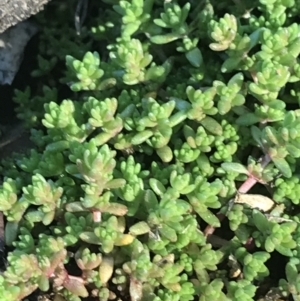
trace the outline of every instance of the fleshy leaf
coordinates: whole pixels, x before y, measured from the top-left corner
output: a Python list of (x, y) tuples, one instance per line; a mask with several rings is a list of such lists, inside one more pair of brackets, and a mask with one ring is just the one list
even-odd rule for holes
[(241, 174), (245, 174), (248, 175), (249, 173), (246, 167), (239, 163), (228, 163), (226, 162), (221, 165), (224, 170), (230, 172), (236, 172)]
[(205, 118), (201, 120), (201, 123), (205, 129), (206, 129), (210, 132), (216, 135), (221, 136), (223, 132), (222, 127), (216, 120), (208, 116), (205, 117)]
[(286, 178), (290, 178), (292, 176), (292, 172), (290, 167), (287, 161), (283, 158), (272, 158), (272, 162), (273, 161), (275, 165)]
[(64, 281), (63, 286), (67, 289), (73, 294), (77, 296), (83, 297), (85, 298), (89, 296), (89, 294), (86, 288), (83, 283), (79, 279), (75, 278), (72, 278), (68, 277), (67, 280)]

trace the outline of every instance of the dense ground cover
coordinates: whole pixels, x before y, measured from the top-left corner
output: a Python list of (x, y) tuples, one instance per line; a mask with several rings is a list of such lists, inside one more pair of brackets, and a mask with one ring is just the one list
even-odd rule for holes
[(299, 170), (300, 144), (300, 72), (299, 57), (300, 49), (299, 2), (294, 0), (220, 1), (91, 0), (86, 7), (82, 1), (52, 1), (43, 12), (36, 16), (41, 31), (30, 49), (37, 54), (26, 69), (32, 77), (24, 76), (13, 97), (16, 115), (30, 135), (31, 143), (26, 152), (16, 153), (2, 159), (1, 166), (0, 209), (5, 217), (5, 245), (7, 262), (0, 277), (0, 299), (4, 301), (36, 300), (38, 296), (57, 301), (104, 300), (160, 301), (219, 300), (300, 300), (299, 273), (300, 269), (299, 246), (300, 239), (299, 214), (300, 191)]

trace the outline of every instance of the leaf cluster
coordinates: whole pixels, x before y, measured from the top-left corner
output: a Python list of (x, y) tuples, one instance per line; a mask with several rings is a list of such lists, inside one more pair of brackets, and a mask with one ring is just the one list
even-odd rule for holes
[[(15, 94), (18, 117), (31, 127), (31, 138), (35, 145), (27, 154), (15, 154), (1, 162), (0, 210), (5, 216), (5, 244), (10, 247), (7, 266), (0, 278), (0, 300), (21, 301), (37, 289), (45, 292), (52, 291), (56, 300), (77, 301), (89, 297), (105, 300), (130, 299), (134, 301), (256, 300), (270, 273), (268, 267), (277, 252), (286, 263), (286, 274), (278, 280), (281, 297), (291, 297), (299, 301), (299, 246), (300, 237), (298, 209), (299, 199), (299, 109), (300, 53), (298, 16), (300, 11), (297, 1), (264, 0), (232, 2), (227, 0), (221, 2), (209, 1), (101, 0), (91, 2), (87, 8), (89, 16), (77, 37), (68, 6), (57, 4), (57, 18), (46, 21), (47, 11), (37, 17), (42, 28), (36, 67), (31, 74), (39, 83)], [(237, 192), (246, 193), (255, 185), (260, 194), (267, 194), (261, 184), (273, 188), (273, 200), (281, 204), (267, 215), (247, 203), (229, 205)], [(215, 228), (231, 234), (221, 237), (210, 235)], [(226, 214), (230, 229), (224, 230), (222, 219)], [(232, 260), (236, 266), (232, 275), (227, 265), (232, 266)], [(77, 273), (73, 275), (71, 264), (76, 265)], [(267, 294), (274, 290), (269, 286)]]

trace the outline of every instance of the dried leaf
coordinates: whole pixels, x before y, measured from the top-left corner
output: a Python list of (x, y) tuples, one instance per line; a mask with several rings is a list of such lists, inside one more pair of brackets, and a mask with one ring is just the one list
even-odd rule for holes
[(130, 280), (130, 291), (131, 301), (140, 301), (142, 298), (142, 283), (136, 279), (132, 278)]
[(229, 274), (230, 278), (237, 278), (241, 275), (242, 271), (241, 270), (241, 266), (239, 262), (237, 260), (233, 255), (230, 255), (228, 259), (228, 265), (231, 269)]
[(275, 203), (273, 200), (265, 196), (257, 194), (239, 194), (236, 196), (235, 203), (238, 203), (245, 204), (254, 209), (258, 209), (264, 212), (266, 212), (270, 210), (274, 207)]

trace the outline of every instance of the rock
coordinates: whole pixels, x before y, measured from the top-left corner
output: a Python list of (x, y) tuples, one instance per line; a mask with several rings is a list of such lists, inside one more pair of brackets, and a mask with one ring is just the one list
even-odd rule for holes
[(42, 10), (44, 7), (50, 0), (0, 0), (0, 33), (4, 32), (8, 28), (26, 19)]
[(38, 29), (30, 20), (26, 20), (19, 23), (14, 26), (9, 28), (4, 32), (0, 34), (0, 85), (11, 85), (18, 71), (20, 66), (23, 59), (23, 53), (26, 46), (29, 40), (37, 33)]

